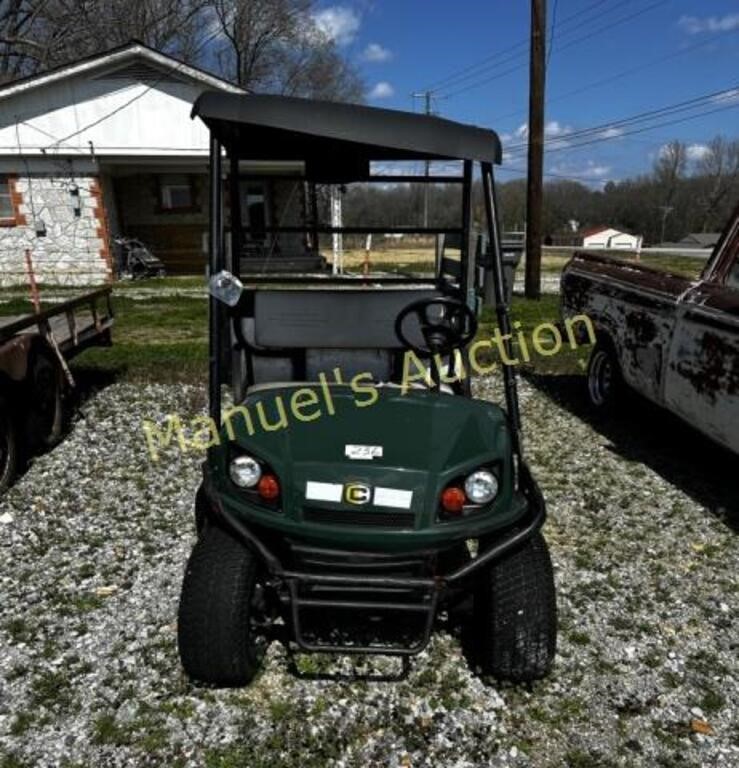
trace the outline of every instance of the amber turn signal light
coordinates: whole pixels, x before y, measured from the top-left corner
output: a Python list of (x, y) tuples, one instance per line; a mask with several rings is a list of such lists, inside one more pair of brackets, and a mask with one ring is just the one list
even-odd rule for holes
[(466, 500), (466, 496), (464, 492), (461, 488), (452, 486), (445, 489), (441, 495), (441, 505), (445, 512), (449, 514), (457, 515), (462, 513)]
[(265, 474), (260, 479), (257, 485), (257, 491), (261, 499), (268, 501), (272, 501), (278, 498), (280, 494), (280, 489), (279, 482), (275, 476), (270, 474)]

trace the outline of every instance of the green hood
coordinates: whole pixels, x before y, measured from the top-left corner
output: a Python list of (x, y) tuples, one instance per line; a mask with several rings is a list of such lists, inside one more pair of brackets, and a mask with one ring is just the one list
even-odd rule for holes
[[(502, 410), (490, 403), (424, 390), (414, 390), (403, 395), (399, 389), (340, 386), (301, 385), (267, 388), (251, 393), (241, 407), (224, 412), (224, 440), (234, 439), (223, 459), (243, 450), (269, 464), (280, 480), (282, 490), (281, 513), (292, 520), (301, 520), (305, 509), (360, 511), (367, 515), (379, 513), (412, 514), (416, 529), (436, 524), (439, 495), (447, 484), (484, 464), (496, 464), (502, 485), (497, 500), (511, 499), (510, 442)], [(377, 455), (370, 459), (349, 458), (347, 452), (367, 451), (369, 446)], [(353, 484), (363, 487), (354, 492), (361, 503), (349, 503), (345, 486)]]

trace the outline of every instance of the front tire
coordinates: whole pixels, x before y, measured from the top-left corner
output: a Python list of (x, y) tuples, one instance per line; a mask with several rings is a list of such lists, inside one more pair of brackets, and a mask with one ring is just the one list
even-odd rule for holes
[(524, 683), (545, 677), (551, 669), (556, 651), (557, 618), (555, 590), (550, 556), (544, 537), (538, 532), (519, 548), (495, 562), (482, 577), (483, 581), (475, 597), (473, 618), (478, 645), (479, 661), (483, 674), (504, 681)]
[(255, 629), (258, 562), (253, 553), (227, 532), (215, 525), (207, 525), (195, 545), (186, 567), (179, 608), (178, 623), (178, 642), (181, 661), (186, 674), (193, 680), (218, 686), (242, 686), (248, 684), (260, 670), (265, 646), (260, 643)]

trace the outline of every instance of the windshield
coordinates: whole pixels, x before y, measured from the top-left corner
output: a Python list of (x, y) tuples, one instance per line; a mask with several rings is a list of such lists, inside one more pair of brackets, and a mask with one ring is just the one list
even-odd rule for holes
[(462, 205), (462, 180), (458, 166), (428, 169), (432, 177), (444, 174), (439, 182), (429, 183), (423, 178), (426, 171), (424, 164), (384, 163), (373, 168), (372, 174), (378, 181), (343, 184), (316, 184), (307, 182), (301, 174), (273, 176), (246, 175), (239, 180), (240, 208), (227, 237), (238, 237), (239, 272), (244, 278), (280, 274), (388, 279), (405, 278), (432, 280), (438, 276), (441, 257), (458, 263), (460, 256)]

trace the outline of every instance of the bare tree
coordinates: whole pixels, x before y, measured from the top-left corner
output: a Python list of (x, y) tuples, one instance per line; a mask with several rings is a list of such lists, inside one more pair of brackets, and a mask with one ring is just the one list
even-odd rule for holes
[(313, 20), (314, 0), (211, 0), (216, 24), (220, 29), (222, 39), (218, 52), (218, 59), (222, 74), (252, 91), (268, 92), (355, 101), (361, 100), (364, 89), (362, 82), (356, 71), (337, 49), (335, 42), (320, 31)]
[(684, 177), (687, 164), (687, 152), (685, 144), (679, 141), (673, 141), (663, 147), (654, 165), (654, 174), (658, 187), (663, 193), (663, 205), (669, 205), (672, 201), (678, 186), (680, 179)]
[(192, 62), (198, 55), (197, 42), (205, 0), (0, 0), (0, 78), (7, 81), (24, 75), (31, 74), (124, 44), (135, 38), (151, 46)]
[(723, 136), (716, 136), (708, 145), (708, 150), (700, 160), (697, 167), (698, 175), (702, 177), (703, 189), (701, 200), (704, 212), (702, 226), (704, 232), (717, 226), (718, 212), (724, 201), (737, 186), (739, 179), (739, 140), (728, 141)]

